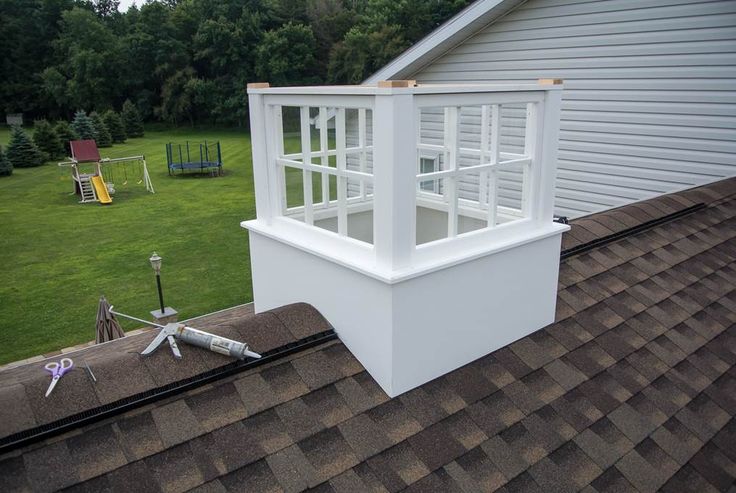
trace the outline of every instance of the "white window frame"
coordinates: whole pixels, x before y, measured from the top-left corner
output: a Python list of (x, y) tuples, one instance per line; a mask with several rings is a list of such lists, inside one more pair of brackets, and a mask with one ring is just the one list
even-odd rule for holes
[[(419, 158), (419, 174), (433, 173), (439, 171), (440, 164), (439, 153), (429, 154), (431, 153), (420, 153)], [(427, 180), (428, 181), (419, 181), (417, 184), (417, 191), (422, 194), (441, 195), (440, 179), (431, 181)], [(425, 170), (423, 167), (423, 162), (432, 162), (430, 171)], [(425, 186), (429, 184), (429, 188)]]

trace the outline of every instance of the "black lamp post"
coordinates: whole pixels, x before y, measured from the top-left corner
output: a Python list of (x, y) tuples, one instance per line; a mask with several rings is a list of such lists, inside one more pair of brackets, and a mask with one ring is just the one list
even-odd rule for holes
[(149, 260), (154, 271), (155, 272), (158, 292), (160, 306), (161, 316), (165, 315), (165, 310), (162, 291), (160, 276), (161, 266), (162, 262), (162, 258), (154, 251)]

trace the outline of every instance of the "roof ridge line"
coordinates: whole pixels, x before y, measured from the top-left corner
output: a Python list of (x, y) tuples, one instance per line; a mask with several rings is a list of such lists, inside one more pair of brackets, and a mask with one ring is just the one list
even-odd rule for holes
[(78, 427), (96, 422), (151, 403), (201, 386), (224, 377), (238, 373), (282, 359), (289, 355), (336, 339), (337, 335), (334, 328), (321, 332), (264, 352), (260, 359), (248, 359), (241, 361), (235, 361), (184, 379), (166, 384), (87, 410), (63, 418), (58, 420), (14, 433), (0, 438), (0, 455), (21, 447), (62, 433)]
[(629, 237), (665, 223), (672, 221), (689, 214), (703, 209), (707, 207), (703, 201), (675, 212), (662, 216), (622, 230), (567, 249), (561, 252), (560, 259), (564, 260), (573, 256), (614, 242), (621, 239)]

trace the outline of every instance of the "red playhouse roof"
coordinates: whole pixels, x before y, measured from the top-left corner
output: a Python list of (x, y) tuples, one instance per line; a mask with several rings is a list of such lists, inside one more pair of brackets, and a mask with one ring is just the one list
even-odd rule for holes
[(79, 162), (99, 162), (101, 158), (96, 144), (95, 140), (75, 140), (70, 142), (70, 146), (73, 159)]

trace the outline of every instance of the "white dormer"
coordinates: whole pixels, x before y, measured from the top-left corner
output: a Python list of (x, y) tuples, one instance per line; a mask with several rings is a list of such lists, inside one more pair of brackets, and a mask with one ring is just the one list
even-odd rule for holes
[[(414, 86), (406, 81), (391, 81), (375, 87), (346, 86), (270, 88), (263, 84), (249, 86), (249, 96), (257, 219), (241, 223), (249, 232), (255, 303), (257, 312), (299, 301), (311, 303), (333, 324), (341, 339), (390, 396), (398, 395), (493, 351), (554, 321), (561, 236), (569, 227), (553, 222), (553, 196), (562, 85), (546, 80), (538, 84)], [(334, 129), (325, 123), (334, 119)]]

